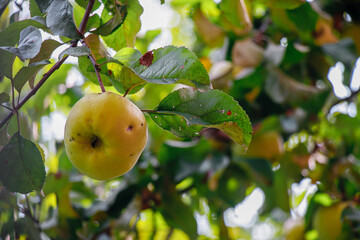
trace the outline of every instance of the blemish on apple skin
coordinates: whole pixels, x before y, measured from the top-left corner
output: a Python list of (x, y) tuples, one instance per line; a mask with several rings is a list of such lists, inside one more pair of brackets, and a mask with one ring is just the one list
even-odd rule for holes
[(130, 154), (131, 158), (133, 155), (134, 154)]
[(128, 126), (127, 131), (131, 131), (133, 128), (132, 124), (131, 126), (130, 124), (129, 127)]
[(76, 133), (78, 134), (76, 135), (80, 137), (82, 135), (80, 133)]
[(143, 122), (142, 124), (141, 122), (141, 126), (144, 126)]
[(91, 139), (91, 143), (90, 143), (92, 147), (93, 148), (97, 148), (101, 146), (102, 144), (102, 143), (101, 139), (97, 136), (96, 135)]

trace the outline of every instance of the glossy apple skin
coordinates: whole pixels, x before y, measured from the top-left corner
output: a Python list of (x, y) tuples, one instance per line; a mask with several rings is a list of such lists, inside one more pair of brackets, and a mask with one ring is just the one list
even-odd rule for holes
[(101, 180), (106, 180), (114, 178), (124, 174), (130, 170), (136, 163), (145, 147), (147, 142), (147, 126), (145, 118), (143, 114), (139, 108), (129, 100), (122, 96), (111, 92), (89, 94), (85, 96), (76, 103), (71, 110), (65, 125), (64, 141), (67, 155), (74, 166), (82, 173), (94, 179)]

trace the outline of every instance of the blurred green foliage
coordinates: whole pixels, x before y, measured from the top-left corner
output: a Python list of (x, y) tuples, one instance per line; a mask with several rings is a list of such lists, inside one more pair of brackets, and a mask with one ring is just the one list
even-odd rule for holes
[[(107, 90), (132, 93), (128, 97), (142, 109), (150, 110), (163, 107), (160, 102), (181, 86), (178, 80), (193, 87), (208, 84), (235, 99), (249, 117), (253, 128), (253, 138), (247, 152), (220, 129), (195, 127), (199, 134), (174, 135), (157, 124), (165, 123), (146, 113), (149, 130), (149, 142), (137, 165), (126, 175), (105, 182), (95, 181), (83, 175), (74, 168), (65, 153), (62, 136), (64, 121), (71, 108), (84, 94), (101, 91), (91, 61), (83, 56), (62, 65), (21, 108), (18, 117), (14, 117), (0, 129), (0, 175), (6, 170), (2, 165), (10, 156), (10, 139), (22, 135), (44, 149), (43, 157), (33, 145), (30, 150), (46, 163), (46, 179), (41, 191), (24, 194), (6, 187), (6, 181), (0, 182), (0, 239), (292, 239), (323, 239), (315, 221), (319, 209), (345, 203), (338, 235), (332, 239), (360, 239), (360, 233), (360, 120), (358, 100), (360, 73), (360, 0), (336, 0), (292, 1), (276, 0), (175, 0), (152, 2), (162, 8), (171, 9), (178, 21), (166, 29), (150, 30), (139, 36), (141, 14), (146, 11), (138, 1), (96, 1), (86, 29), (85, 42), (100, 65), (100, 72)], [(19, 99), (23, 99), (57, 61), (56, 49), (67, 45), (71, 39), (82, 38), (76, 30), (82, 20), (88, 1), (42, 0), (31, 0), (20, 5), (14, 1), (0, 1), (0, 121), (5, 118)], [(160, 54), (157, 59), (167, 54), (167, 49), (177, 49), (173, 57), (178, 69), (196, 66), (201, 62), (204, 67), (194, 69), (186, 75), (173, 74), (169, 57), (163, 61), (168, 79), (159, 78), (162, 66), (152, 66), (153, 72), (145, 76), (145, 67), (136, 61), (148, 51)], [(39, 38), (38, 29), (59, 37), (53, 40), (38, 39), (35, 43), (20, 34), (24, 29)], [(166, 34), (171, 34), (173, 46), (154, 50), (150, 47)], [(31, 12), (28, 19), (18, 19), (23, 12)], [(16, 93), (12, 93), (12, 81), (16, 76)], [(136, 54), (130, 54), (126, 47), (136, 47)], [(121, 82), (122, 76), (129, 76), (129, 82)], [(187, 115), (186, 110), (173, 118)], [(184, 44), (193, 54), (179, 46)], [(205, 100), (210, 103), (215, 93)], [(214, 127), (220, 124), (201, 124)], [(29, 160), (21, 156), (18, 161)], [(193, 112), (205, 109), (197, 108)]]

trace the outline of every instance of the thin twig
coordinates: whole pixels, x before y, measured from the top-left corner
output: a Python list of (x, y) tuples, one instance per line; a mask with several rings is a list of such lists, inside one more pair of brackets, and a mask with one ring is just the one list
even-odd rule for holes
[(353, 99), (354, 97), (360, 93), (360, 89), (357, 90), (352, 92), (351, 93), (348, 97), (340, 99), (339, 99), (333, 103), (329, 106), (324, 109), (325, 116), (327, 116), (330, 112), (333, 107), (343, 102), (347, 102)]
[(5, 108), (10, 111), (13, 111), (13, 109), (2, 104), (0, 104), (0, 106)]
[(102, 81), (100, 74), (99, 67), (96, 61), (92, 55), (91, 54), (89, 55), (88, 56), (91, 61), (95, 71), (99, 84), (101, 88), (102, 92), (106, 92), (105, 88)]
[(351, 98), (353, 98), (358, 94), (360, 93), (360, 89), (357, 90), (352, 92), (348, 97), (337, 100), (335, 103), (333, 103), (329, 109), (330, 109), (336, 105), (340, 103), (345, 101), (349, 101), (353, 99)]

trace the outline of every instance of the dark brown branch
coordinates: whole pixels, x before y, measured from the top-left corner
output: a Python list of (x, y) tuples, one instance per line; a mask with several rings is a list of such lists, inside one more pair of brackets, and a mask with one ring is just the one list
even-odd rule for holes
[(94, 4), (95, 0), (90, 0), (87, 7), (83, 18), (82, 21), (79, 26), (79, 31), (82, 36), (85, 32), (86, 28), (90, 15), (91, 12)]
[[(51, 75), (54, 71), (58, 69), (68, 57), (67, 55), (60, 60), (46, 73), (45, 73), (41, 79), (36, 85), (14, 108), (0, 123), (0, 129), (4, 126), (21, 107), (34, 95), (45, 82)], [(95, 0), (89, 0), (89, 2), (84, 16), (80, 24), (79, 29), (79, 33), (83, 36), (84, 33), (86, 29), (86, 26), (88, 22), (90, 14), (94, 4)], [(78, 40), (74, 40), (70, 47), (76, 47), (77, 45)]]
[(338, 104), (339, 104), (345, 101), (349, 101), (353, 99), (354, 97), (360, 93), (360, 89), (357, 90), (352, 92), (348, 97), (340, 99), (333, 103), (329, 109), (330, 112), (330, 109)]

